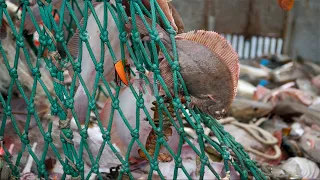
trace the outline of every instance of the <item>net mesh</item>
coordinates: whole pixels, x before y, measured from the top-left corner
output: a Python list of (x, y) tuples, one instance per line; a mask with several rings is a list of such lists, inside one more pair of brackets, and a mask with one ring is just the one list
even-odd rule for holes
[[(17, 30), (12, 20), (4, 0), (0, 0), (0, 19), (6, 16), (16, 42), (16, 52), (11, 52), (16, 54), (14, 59), (8, 59), (8, 55), (0, 40), (0, 51), (5, 66), (11, 78), (10, 84), (6, 95), (0, 93), (0, 99), (3, 111), (0, 133), (1, 142), (6, 136), (6, 128), (7, 122), (11, 122), (15, 133), (20, 137), (22, 146), (14, 162), (7, 148), (3, 147), (6, 153), (2, 158), (12, 170), (11, 177), (18, 179), (21, 175), (20, 161), (24, 152), (28, 152), (37, 166), (37, 176), (47, 179), (50, 177), (45, 164), (45, 159), (50, 148), (54, 153), (55, 157), (63, 167), (63, 180), (68, 176), (83, 179), (88, 179), (95, 173), (100, 180), (103, 176), (99, 170), (99, 162), (105, 147), (109, 146), (121, 163), (121, 169), (116, 179), (121, 179), (125, 176), (134, 179), (130, 166), (129, 160), (132, 147), (136, 142), (150, 164), (148, 179), (152, 179), (154, 172), (162, 179), (166, 178), (159, 168), (159, 154), (161, 148), (166, 148), (173, 159), (175, 165), (173, 169), (174, 173), (173, 179), (177, 179), (179, 173), (184, 173), (188, 179), (192, 179), (181, 159), (182, 149), (183, 144), (188, 144), (200, 159), (199, 168), (199, 178), (203, 179), (205, 173), (213, 173), (218, 179), (222, 179), (212, 166), (205, 151), (205, 144), (209, 144), (213, 148), (218, 151), (222, 158), (226, 172), (230, 172), (230, 165), (240, 174), (241, 179), (246, 179), (250, 176), (260, 179), (265, 179), (265, 177), (250, 158), (241, 145), (228, 133), (224, 129), (217, 120), (195, 109), (189, 108), (190, 99), (182, 77), (179, 71), (177, 49), (175, 43), (175, 33), (156, 0), (150, 0), (151, 10), (148, 10), (140, 0), (129, 0), (131, 15), (137, 15), (144, 21), (146, 16), (152, 19), (152, 25), (145, 23), (146, 28), (151, 35), (150, 41), (147, 45), (142, 42), (137, 27), (135, 26), (136, 20), (132, 18), (133, 27), (131, 31), (132, 37), (131, 45), (124, 27), (129, 19), (122, 5), (122, 0), (116, 0), (113, 6), (109, 0), (104, 0), (104, 19), (114, 18), (120, 33), (119, 37), (121, 44), (121, 58), (124, 62), (126, 58), (125, 51), (126, 47), (137, 70), (139, 79), (146, 81), (146, 69), (153, 72), (154, 86), (160, 84), (165, 91), (166, 97), (160, 96), (155, 86), (153, 89), (159, 115), (156, 122), (152, 115), (148, 113), (143, 96), (142, 91), (136, 91), (130, 82), (128, 86), (136, 101), (136, 107), (129, 107), (136, 109), (136, 128), (131, 126), (119, 105), (119, 94), (124, 85), (118, 84), (114, 85), (105, 78), (101, 67), (105, 60), (103, 54), (99, 62), (95, 57), (89, 43), (90, 34), (86, 34), (88, 15), (88, 9), (95, 16), (95, 10), (92, 1), (84, 0), (84, 9), (80, 8), (79, 2), (71, 0), (62, 0), (61, 8), (55, 12), (59, 15), (59, 23), (55, 22), (52, 12), (51, 0), (45, 1), (37, 1), (43, 23), (48, 29), (41, 28), (36, 21), (29, 5), (29, 0), (22, 0), (21, 27)], [(63, 149), (62, 153), (58, 151), (52, 137), (52, 121), (47, 128), (44, 127), (35, 103), (39, 87), (45, 92), (46, 98), (50, 103), (51, 111), (50, 115), (58, 118), (60, 130), (60, 138)], [(114, 113), (119, 114), (131, 133), (132, 138), (127, 147), (127, 153), (123, 157), (111, 141), (111, 133)], [(35, 61), (30, 57), (24, 40), (23, 29), (26, 14), (30, 15), (34, 27), (39, 35), (40, 46), (37, 51), (37, 57)], [(79, 123), (77, 115), (74, 109), (74, 96), (78, 79), (82, 85), (86, 94), (89, 98), (89, 106), (84, 127)], [(90, 117), (90, 112), (94, 112), (103, 139), (99, 152), (95, 156), (91, 152), (87, 142)], [(19, 128), (11, 106), (13, 87), (16, 87), (27, 105), (27, 116), (24, 128)], [(169, 92), (160, 74), (157, 50), (157, 45), (162, 51), (172, 68), (174, 83), (174, 95)], [(149, 123), (152, 127), (156, 139), (154, 152), (150, 153), (147, 147), (139, 140), (139, 136), (145, 135), (139, 133), (140, 125), (140, 116), (143, 111)], [(104, 93), (112, 102), (108, 127), (102, 125), (95, 98), (101, 89), (107, 89)], [(23, 52), (27, 66), (33, 78), (33, 86), (29, 97), (27, 96), (18, 76), (20, 50)], [(93, 62), (97, 70), (92, 95), (88, 90), (81, 75), (81, 62), (90, 60)], [(30, 143), (28, 130), (33, 117), (41, 134), (45, 145), (41, 155), (35, 154)], [(166, 127), (164, 121), (169, 121), (179, 136), (178, 150), (176, 154), (166, 140), (164, 132)], [(74, 60), (67, 47), (67, 43), (74, 34), (73, 24), (80, 31), (79, 56), (78, 60)], [(156, 15), (159, 14), (165, 25), (165, 30), (170, 36), (172, 47), (172, 52), (166, 49), (160, 38), (155, 25), (159, 20)], [(101, 22), (95, 17), (96, 22), (101, 33), (101, 47), (107, 45), (109, 51), (113, 51), (109, 41), (107, 30), (108, 24)], [(44, 63), (52, 78), (53, 94), (49, 91), (41, 77), (40, 66)], [(70, 127), (70, 118), (75, 120), (81, 138), (81, 142), (78, 148), (73, 145), (73, 132)], [(186, 123), (196, 131), (198, 148), (194, 145), (184, 128)], [(71, 85), (64, 84), (64, 71), (70, 65), (74, 73)], [(91, 165), (89, 173), (85, 174), (83, 155), (85, 151), (89, 154)], [(64, 58), (55, 58), (57, 50), (56, 43), (60, 44), (66, 55)], [(82, 46), (86, 46), (92, 59), (82, 59)], [(204, 127), (210, 128), (211, 132), (217, 137), (218, 141), (211, 139), (209, 135), (204, 133)], [(82, 27), (75, 13), (76, 8), (85, 19)], [(182, 102), (178, 94), (182, 89), (185, 95), (186, 102)], [(167, 98), (171, 100), (171, 108), (165, 106)], [(71, 17), (68, 21), (64, 19), (67, 13)], [(46, 52), (52, 56), (42, 56)], [(107, 16), (108, 10), (113, 16)], [(53, 38), (48, 31), (53, 32)], [(63, 33), (67, 29), (67, 36)], [(116, 93), (111, 93), (114, 88)], [(118, 60), (114, 58), (114, 64)]]

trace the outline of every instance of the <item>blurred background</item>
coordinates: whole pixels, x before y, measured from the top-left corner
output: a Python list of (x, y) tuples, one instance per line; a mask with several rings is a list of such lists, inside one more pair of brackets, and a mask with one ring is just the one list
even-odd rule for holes
[(212, 30), (224, 35), (238, 52), (241, 59), (249, 59), (258, 57), (264, 55), (278, 53), (286, 54), (293, 58), (301, 57), (306, 60), (320, 63), (320, 57), (319, 53), (320, 45), (320, 0), (296, 0), (293, 9), (288, 12), (281, 9), (278, 5), (276, 0), (182, 0), (173, 0), (172, 2), (184, 21), (186, 31), (199, 29)]

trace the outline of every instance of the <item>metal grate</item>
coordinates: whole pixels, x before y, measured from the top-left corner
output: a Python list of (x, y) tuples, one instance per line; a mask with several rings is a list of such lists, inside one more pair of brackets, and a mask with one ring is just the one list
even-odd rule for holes
[(224, 33), (220, 34), (225, 37), (229, 42), (236, 50), (239, 55), (240, 60), (241, 59), (252, 59), (266, 55), (274, 54), (278, 54), (282, 53), (283, 47), (283, 40), (282, 38), (254, 36), (250, 39), (246, 41), (243, 35), (229, 34), (222, 34)]

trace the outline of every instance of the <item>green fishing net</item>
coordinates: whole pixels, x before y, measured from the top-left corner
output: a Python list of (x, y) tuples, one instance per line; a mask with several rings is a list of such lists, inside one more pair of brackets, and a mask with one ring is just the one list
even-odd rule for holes
[[(127, 33), (123, 26), (129, 19), (122, 5), (122, 0), (116, 0), (116, 5), (111, 5), (109, 0), (102, 1), (105, 6), (105, 18), (115, 18), (120, 34), (122, 60), (126, 59), (124, 50), (126, 46), (137, 69), (139, 78), (148, 81), (145, 75), (146, 69), (154, 73), (154, 81), (161, 85), (166, 93), (166, 98), (172, 101), (171, 112), (164, 104), (166, 99), (155, 90), (154, 94), (158, 107), (159, 116), (156, 122), (147, 112), (141, 92), (136, 92), (130, 83), (129, 87), (136, 99), (136, 110), (146, 112), (147, 119), (156, 133), (157, 141), (153, 156), (149, 155), (148, 151), (139, 140), (139, 121), (135, 129), (130, 126), (119, 105), (118, 95), (121, 88), (118, 83), (115, 87), (116, 93), (112, 94), (111, 83), (106, 80), (100, 67), (104, 61), (103, 56), (99, 63), (94, 57), (90, 46), (87, 47), (97, 70), (93, 93), (89, 93), (84, 85), (84, 89), (89, 99), (89, 105), (85, 127), (81, 127), (74, 109), (74, 98), (77, 78), (83, 85), (83, 80), (81, 76), (81, 64), (84, 59), (74, 60), (67, 47), (67, 43), (74, 33), (74, 24), (81, 34), (80, 41), (87, 43), (89, 35), (85, 34), (88, 17), (88, 8), (95, 17), (94, 6), (90, 0), (83, 0), (84, 9), (80, 9), (79, 2), (71, 0), (62, 0), (61, 8), (56, 12), (60, 18), (59, 23), (55, 23), (52, 13), (51, 0), (43, 1), (37, 1), (43, 22), (48, 29), (41, 29), (35, 20), (29, 5), (29, 0), (22, 0), (21, 30), (17, 31), (11, 19), (4, 0), (0, 0), (0, 18), (6, 17), (16, 40), (16, 55), (10, 64), (5, 50), (0, 40), (0, 52), (7, 70), (11, 77), (11, 82), (6, 95), (0, 93), (0, 100), (3, 112), (0, 134), (1, 141), (6, 135), (5, 130), (7, 121), (11, 121), (15, 132), (21, 139), (22, 147), (14, 163), (8, 150), (4, 147), (5, 155), (0, 158), (8, 164), (12, 172), (11, 177), (19, 178), (21, 174), (19, 166), (23, 152), (28, 152), (32, 157), (38, 168), (37, 174), (39, 178), (49, 179), (44, 162), (49, 148), (52, 150), (63, 167), (64, 174), (61, 179), (65, 179), (69, 175), (74, 178), (87, 179), (94, 173), (101, 180), (102, 176), (99, 170), (99, 161), (105, 146), (109, 146), (122, 164), (117, 179), (121, 179), (125, 176), (134, 179), (130, 167), (129, 158), (133, 143), (137, 143), (150, 163), (150, 170), (147, 179), (152, 179), (153, 173), (157, 173), (161, 179), (165, 179), (159, 168), (158, 154), (161, 146), (167, 149), (174, 161), (174, 180), (178, 175), (178, 169), (182, 169), (181, 173), (185, 173), (187, 177), (191, 179), (185, 168), (181, 158), (181, 148), (184, 143), (188, 144), (200, 158), (199, 169), (199, 176), (202, 180), (205, 172), (205, 167), (219, 179), (221, 178), (209, 162), (209, 158), (205, 151), (205, 144), (209, 144), (213, 148), (218, 151), (222, 158), (226, 172), (230, 172), (230, 165), (240, 174), (241, 179), (247, 179), (252, 176), (256, 179), (266, 179), (262, 173), (241, 146), (223, 127), (217, 120), (195, 109), (191, 109), (186, 104), (191, 101), (178, 67), (178, 57), (175, 42), (175, 32), (166, 18), (156, 0), (150, 0), (151, 10), (147, 9), (140, 0), (129, 0), (131, 16), (137, 14), (144, 20), (144, 15), (153, 20), (152, 26), (145, 24), (147, 29), (153, 36), (147, 45), (141, 41), (134, 17), (132, 21), (133, 27), (131, 31), (133, 40), (131, 45), (127, 38)], [(34, 103), (38, 85), (42, 88), (46, 94), (51, 107), (51, 115), (59, 118), (64, 159), (58, 151), (52, 139), (52, 123), (50, 123), (47, 132), (43, 126)], [(131, 131), (132, 141), (127, 147), (128, 151), (124, 159), (113, 145), (110, 139), (110, 134), (113, 121), (113, 114), (119, 112), (123, 120)], [(38, 49), (36, 63), (33, 63), (26, 48), (23, 33), (23, 25), (26, 14), (30, 14), (33, 23), (39, 36), (40, 45)], [(28, 113), (24, 130), (20, 130), (14, 117), (10, 105), (13, 87), (17, 87), (28, 106)], [(103, 140), (99, 153), (93, 157), (86, 141), (89, 125), (90, 111), (94, 113), (101, 131)], [(101, 86), (107, 90), (107, 94), (112, 101), (109, 125), (106, 129), (102, 126), (96, 104), (96, 95)], [(172, 68), (174, 81), (174, 96), (170, 94), (160, 74), (157, 53), (156, 44), (160, 47)], [(21, 48), (25, 55), (25, 59), (34, 81), (30, 97), (27, 97), (18, 79), (19, 55)], [(42, 156), (38, 156), (32, 149), (28, 135), (28, 130), (31, 117), (35, 119), (40, 132), (45, 143)], [(179, 148), (176, 155), (167, 143), (163, 134), (164, 118), (172, 124), (179, 134)], [(172, 57), (158, 36), (155, 23), (160, 21), (155, 14), (159, 14), (164, 23), (172, 42)], [(72, 142), (73, 133), (70, 127), (70, 119), (67, 112), (71, 113), (76, 122), (81, 138), (80, 146), (77, 150)], [(46, 69), (49, 70), (54, 88), (54, 94), (49, 92), (41, 77), (40, 66), (44, 62)], [(42, 57), (43, 52), (47, 49), (51, 52), (57, 52), (56, 43), (60, 43), (66, 55), (56, 62), (49, 57)], [(185, 121), (197, 134), (198, 149), (194, 146), (184, 129)], [(107, 29), (108, 24), (99, 22), (99, 18), (95, 18), (102, 33), (101, 44), (109, 44)], [(71, 85), (65, 85), (63, 71), (70, 64), (74, 72)], [(82, 156), (84, 151), (88, 152), (92, 165), (91, 170), (85, 178), (84, 165)], [(217, 137), (218, 141), (214, 141), (204, 133), (203, 125), (209, 128), (213, 134)], [(83, 28), (75, 13), (76, 7), (84, 18)], [(179, 90), (184, 92), (186, 102), (180, 101)], [(70, 16), (69, 22), (65, 21), (66, 11)], [(80, 43), (79, 56), (82, 57), (82, 43)], [(54, 37), (50, 36), (47, 30), (55, 33)], [(112, 17), (107, 17), (107, 11), (111, 11)], [(68, 30), (67, 36), (63, 30)], [(138, 112), (136, 119), (140, 120)], [(154, 54), (153, 58), (147, 54)]]

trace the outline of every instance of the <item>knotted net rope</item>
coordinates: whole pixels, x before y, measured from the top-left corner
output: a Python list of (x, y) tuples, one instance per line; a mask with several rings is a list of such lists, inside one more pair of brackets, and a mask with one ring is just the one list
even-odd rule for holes
[[(205, 151), (205, 143), (209, 144), (220, 153), (223, 159), (226, 172), (230, 172), (230, 165), (234, 167), (242, 179), (246, 179), (250, 176), (260, 179), (265, 179), (265, 177), (250, 158), (241, 145), (228, 133), (224, 130), (222, 125), (215, 119), (195, 109), (189, 108), (190, 98), (180, 72), (177, 49), (175, 43), (175, 37), (176, 33), (162, 11), (156, 0), (150, 0), (151, 10), (147, 9), (140, 0), (129, 0), (131, 15), (138, 14), (144, 22), (146, 16), (152, 19), (152, 26), (144, 24), (151, 35), (147, 48), (141, 39), (136, 25), (136, 20), (132, 17), (132, 46), (130, 45), (124, 26), (129, 20), (122, 5), (122, 0), (116, 0), (116, 6), (111, 6), (109, 0), (104, 0), (104, 19), (114, 18), (120, 33), (121, 51), (121, 57), (123, 61), (126, 59), (124, 49), (127, 48), (141, 79), (146, 80), (145, 74), (147, 69), (154, 73), (154, 86), (160, 83), (165, 91), (167, 97), (171, 99), (175, 115), (177, 121), (174, 120), (164, 103), (164, 97), (159, 95), (156, 87), (154, 87), (154, 96), (159, 107), (159, 123), (157, 127), (145, 106), (142, 92), (136, 92), (130, 83), (129, 87), (136, 100), (136, 110), (145, 112), (148, 120), (156, 134), (157, 140), (153, 158), (148, 152), (145, 147), (139, 139), (140, 113), (136, 113), (136, 128), (132, 128), (119, 105), (118, 95), (121, 88), (119, 84), (115, 87), (116, 93), (112, 94), (111, 83), (107, 81), (103, 74), (104, 57), (102, 54), (99, 62), (95, 59), (88, 41), (90, 35), (86, 33), (86, 29), (88, 17), (88, 9), (95, 15), (94, 6), (90, 0), (84, 0), (84, 10), (80, 9), (79, 2), (70, 0), (62, 0), (61, 8), (57, 12), (60, 18), (59, 23), (55, 23), (52, 13), (51, 0), (43, 1), (37, 0), (43, 22), (47, 29), (41, 29), (35, 19), (29, 5), (29, 0), (22, 0), (21, 28), (17, 31), (11, 19), (4, 0), (0, 0), (0, 18), (6, 17), (16, 40), (16, 55), (11, 66), (0, 40), (0, 52), (11, 79), (7, 97), (0, 93), (0, 101), (4, 110), (0, 132), (1, 142), (5, 135), (6, 122), (11, 120), (15, 133), (21, 138), (22, 146), (15, 162), (11, 162), (9, 150), (4, 147), (5, 153), (2, 159), (7, 163), (12, 171), (12, 177), (20, 177), (21, 173), (19, 167), (22, 155), (26, 151), (31, 155), (38, 168), (37, 176), (48, 179), (48, 173), (44, 163), (49, 147), (53, 150), (56, 157), (63, 167), (64, 172), (62, 179), (71, 174), (72, 178), (88, 179), (94, 172), (100, 180), (102, 177), (99, 171), (99, 161), (105, 146), (109, 146), (122, 164), (118, 179), (122, 179), (124, 175), (134, 179), (130, 169), (129, 157), (133, 144), (137, 143), (146, 156), (150, 164), (148, 179), (151, 179), (155, 170), (163, 180), (165, 175), (160, 171), (158, 158), (160, 147), (166, 148), (175, 161), (174, 174), (174, 180), (178, 175), (178, 169), (182, 169), (186, 176), (191, 179), (182, 162), (181, 155), (182, 144), (187, 143), (200, 158), (200, 179), (203, 179), (206, 165), (218, 179), (222, 179), (211, 165)], [(52, 140), (52, 122), (46, 132), (43, 126), (34, 102), (37, 92), (37, 86), (41, 86), (44, 91), (51, 106), (51, 115), (59, 117), (64, 160)], [(123, 158), (112, 144), (110, 134), (113, 121), (113, 115), (117, 111), (131, 132), (132, 139), (125, 157)], [(37, 59), (35, 65), (32, 64), (31, 59), (26, 48), (23, 33), (23, 27), (26, 14), (29, 14), (39, 36), (40, 45), (37, 54)], [(92, 95), (87, 89), (81, 76), (82, 50), (82, 43), (86, 45), (97, 71)], [(14, 85), (15, 85), (28, 106), (28, 113), (24, 130), (20, 130), (14, 117), (10, 105)], [(86, 94), (89, 98), (89, 106), (85, 126), (81, 127), (74, 109), (74, 98), (77, 78), (82, 84)], [(99, 87), (99, 81), (107, 89), (108, 95), (112, 102), (109, 124), (107, 128), (103, 127), (97, 109), (95, 96)], [(90, 112), (94, 113), (101, 131), (103, 140), (100, 150), (96, 157), (92, 155), (86, 141), (89, 124)], [(27, 97), (21, 83), (18, 79), (19, 55), (21, 48), (24, 52), (27, 65), (31, 72), (34, 81), (30, 97)], [(160, 74), (156, 44), (160, 47), (172, 68), (174, 83), (174, 96), (169, 92)], [(28, 133), (31, 117), (35, 119), (45, 144), (42, 154), (39, 158), (31, 148)], [(170, 122), (179, 134), (179, 151), (175, 154), (165, 139), (163, 132), (163, 113), (168, 115)], [(75, 62), (67, 47), (67, 43), (75, 31), (71, 27), (71, 23), (75, 23), (80, 34), (79, 57)], [(165, 24), (165, 31), (170, 35), (172, 46), (172, 58), (163, 44), (156, 29), (157, 12)], [(53, 80), (54, 96), (49, 92), (41, 77), (40, 65), (43, 61)], [(61, 44), (67, 56), (56, 63), (51, 56), (43, 57), (42, 55), (46, 49), (50, 52), (57, 52), (56, 42)], [(75, 148), (73, 142), (73, 133), (70, 127), (70, 119), (68, 113), (75, 119), (81, 138), (81, 143), (79, 149)], [(101, 33), (101, 48), (110, 43), (107, 30), (108, 24), (102, 24), (96, 16), (95, 19)], [(184, 118), (196, 132), (199, 149), (194, 146), (184, 129)], [(69, 66), (73, 69), (74, 73), (70, 87), (64, 84), (64, 69)], [(84, 162), (82, 156), (84, 151), (88, 152), (92, 166), (86, 178), (84, 172)], [(218, 143), (205, 134), (202, 124), (209, 128), (217, 138)], [(84, 19), (83, 28), (75, 15), (75, 8), (79, 9)], [(184, 92), (186, 102), (182, 102), (178, 95), (180, 90)], [(65, 12), (69, 13), (71, 18), (69, 23), (65, 19)], [(156, 57), (149, 57), (146, 48)], [(68, 36), (64, 35), (63, 28), (68, 29)], [(113, 17), (107, 17), (107, 10), (111, 13)], [(47, 30), (55, 33), (53, 38)], [(108, 46), (109, 51), (112, 51), (112, 47)]]

